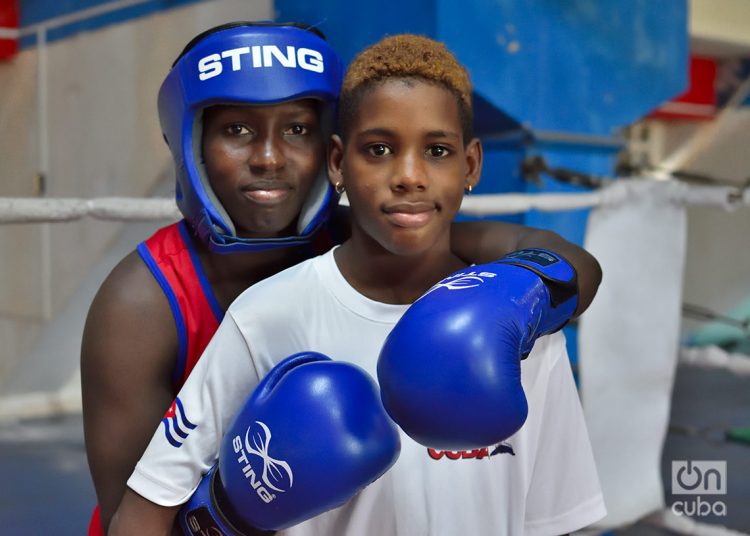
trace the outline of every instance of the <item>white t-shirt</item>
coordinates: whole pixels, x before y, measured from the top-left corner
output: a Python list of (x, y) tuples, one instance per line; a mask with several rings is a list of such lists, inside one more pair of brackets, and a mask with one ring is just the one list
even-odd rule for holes
[[(294, 536), (323, 535), (497, 535), (548, 535), (568, 533), (597, 521), (606, 514), (591, 448), (561, 332), (538, 339), (530, 356), (522, 364), (522, 382), (530, 408), (524, 427), (502, 444), (467, 452), (446, 452), (430, 450), (401, 433), (402, 449), (399, 459), (388, 472), (345, 505), (282, 532)], [(158, 505), (172, 506), (184, 503), (190, 497), (205, 472), (214, 464), (224, 432), (242, 403), (264, 375), (283, 358), (301, 351), (318, 351), (335, 359), (357, 363), (376, 379), (377, 358), (385, 338), (408, 306), (378, 303), (359, 294), (341, 275), (331, 251), (280, 273), (248, 289), (232, 304), (219, 328), (178, 396), (182, 405), (178, 417), (196, 425), (183, 437), (175, 434), (167, 418), (156, 433), (127, 484), (135, 491)]]

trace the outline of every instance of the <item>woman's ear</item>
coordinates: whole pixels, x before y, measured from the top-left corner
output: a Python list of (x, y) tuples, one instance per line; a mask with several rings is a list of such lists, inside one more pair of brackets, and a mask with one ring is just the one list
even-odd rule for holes
[(333, 134), (329, 142), (327, 150), (327, 165), (329, 182), (336, 187), (339, 185), (343, 185), (343, 177), (342, 166), (344, 149), (343, 148), (343, 143), (339, 135)]
[(465, 150), (466, 164), (465, 187), (470, 190), (474, 188), (478, 184), (481, 177), (482, 164), (483, 160), (483, 150), (481, 142), (478, 138), (473, 138), (467, 145)]

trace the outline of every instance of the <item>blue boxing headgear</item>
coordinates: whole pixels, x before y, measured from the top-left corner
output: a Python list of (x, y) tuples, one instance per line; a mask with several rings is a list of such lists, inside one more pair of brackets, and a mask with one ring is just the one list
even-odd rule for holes
[(321, 122), (327, 134), (333, 126), (334, 109), (342, 81), (343, 67), (341, 60), (319, 32), (298, 24), (238, 22), (226, 25), (207, 31), (193, 39), (175, 62), (159, 91), (158, 108), (162, 131), (175, 161), (177, 178), (176, 199), (178, 207), (199, 237), (213, 251), (223, 253), (264, 250), (307, 243), (327, 218), (337, 199), (323, 167), (301, 210), (295, 236), (266, 238), (243, 238), (237, 236), (234, 224), (211, 187), (202, 162), (201, 146), (204, 108), (218, 104), (267, 105), (308, 98), (318, 99), (324, 103)]

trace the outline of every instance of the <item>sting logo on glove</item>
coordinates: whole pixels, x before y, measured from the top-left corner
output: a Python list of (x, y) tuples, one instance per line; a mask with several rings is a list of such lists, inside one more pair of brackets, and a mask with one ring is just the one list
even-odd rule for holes
[[(261, 428), (251, 435), (251, 427), (248, 427), (245, 434), (244, 443), (239, 435), (234, 437), (233, 442), (234, 452), (239, 455), (237, 460), (252, 489), (254, 489), (259, 498), (266, 503), (273, 501), (276, 497), (269, 489), (278, 492), (283, 493), (293, 486), (293, 473), (289, 464), (285, 461), (273, 459), (269, 454), (268, 450), (271, 438), (271, 431), (263, 422), (257, 421), (256, 424)], [(250, 462), (248, 454), (259, 457), (262, 464), (262, 471), (259, 479), (255, 468)], [(287, 490), (277, 486), (284, 486), (284, 480), (288, 480)]]
[(444, 288), (448, 290), (461, 290), (473, 288), (485, 283), (485, 279), (497, 277), (495, 273), (485, 272), (467, 271), (469, 272), (460, 272), (452, 275), (440, 281), (423, 294), (420, 299), (439, 289)]

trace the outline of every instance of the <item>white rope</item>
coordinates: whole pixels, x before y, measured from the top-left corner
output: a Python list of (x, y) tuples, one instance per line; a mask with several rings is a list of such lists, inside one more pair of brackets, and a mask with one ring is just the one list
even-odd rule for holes
[(750, 376), (750, 356), (736, 353), (729, 353), (718, 347), (713, 345), (704, 347), (684, 347), (680, 349), (679, 358), (680, 362), (688, 365), (706, 368), (714, 368), (727, 370), (738, 376)]
[(583, 209), (592, 207), (601, 204), (603, 199), (600, 191), (591, 193), (571, 194), (489, 194), (465, 196), (460, 210), (462, 214), (478, 216), (525, 213), (530, 210), (553, 211), (562, 211)]
[[(596, 206), (612, 206), (630, 202), (655, 202), (678, 203), (694, 206), (718, 207), (727, 210), (750, 206), (750, 190), (720, 186), (692, 186), (675, 181), (662, 181), (631, 179), (621, 179), (597, 191), (582, 193), (532, 194), (490, 194), (465, 196), (460, 210), (461, 214), (479, 216), (518, 214), (533, 210), (552, 212), (584, 209)], [(0, 198), (0, 223), (32, 223), (73, 221), (85, 217), (117, 221), (177, 219), (179, 214), (173, 199), (111, 197), (90, 199), (62, 198)]]
[(173, 199), (135, 198), (113, 197), (109, 198), (84, 199), (64, 198), (0, 198), (0, 223), (32, 223), (73, 221), (88, 216), (104, 220), (125, 221), (141, 221), (165, 219), (178, 219), (180, 214)]

